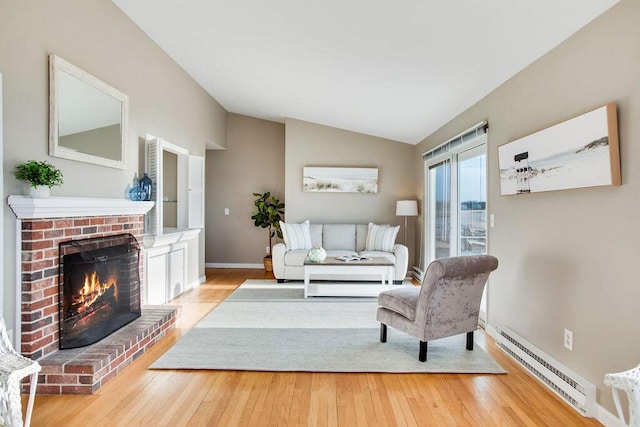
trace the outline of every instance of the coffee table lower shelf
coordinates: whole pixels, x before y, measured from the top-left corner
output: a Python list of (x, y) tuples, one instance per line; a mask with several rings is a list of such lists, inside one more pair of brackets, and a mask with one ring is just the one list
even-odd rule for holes
[[(386, 258), (373, 258), (364, 261), (350, 262), (341, 261), (328, 256), (323, 263), (316, 263), (309, 261), (304, 261), (304, 297), (313, 296), (377, 296), (383, 290), (391, 289), (394, 275), (394, 264)], [(373, 276), (377, 275), (381, 277), (380, 285), (366, 282), (329, 283), (317, 282), (310, 283), (313, 275), (332, 276), (345, 276), (346, 280), (351, 276)]]

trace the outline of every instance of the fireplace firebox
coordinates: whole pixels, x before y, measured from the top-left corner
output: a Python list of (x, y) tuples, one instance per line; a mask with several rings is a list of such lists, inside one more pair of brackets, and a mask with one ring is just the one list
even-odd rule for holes
[(97, 342), (141, 316), (140, 298), (139, 245), (134, 236), (129, 233), (112, 236), (93, 238), (59, 243), (59, 283), (61, 296), (59, 306), (59, 349), (68, 349), (86, 346)]

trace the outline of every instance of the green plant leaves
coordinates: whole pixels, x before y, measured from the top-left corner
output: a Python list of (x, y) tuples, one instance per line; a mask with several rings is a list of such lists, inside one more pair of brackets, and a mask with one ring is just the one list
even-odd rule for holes
[(30, 160), (30, 161), (20, 164), (16, 167), (15, 176), (18, 179), (29, 181), (32, 187), (36, 187), (40, 185), (49, 187), (49, 188), (63, 184), (63, 173), (50, 163), (46, 161), (40, 161)]
[(283, 218), (284, 212), (284, 203), (280, 202), (278, 198), (272, 196), (270, 192), (266, 192), (264, 193), (252, 193), (255, 198), (254, 203), (255, 209), (251, 217), (256, 227), (267, 228), (269, 229), (269, 247), (271, 247), (271, 238), (277, 235), (280, 238), (282, 238), (282, 232), (280, 228), (280, 222)]

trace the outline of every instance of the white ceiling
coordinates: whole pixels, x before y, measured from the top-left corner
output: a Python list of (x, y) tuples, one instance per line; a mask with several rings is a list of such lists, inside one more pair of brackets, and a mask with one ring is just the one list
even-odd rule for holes
[(113, 0), (128, 16), (230, 112), (277, 121), (293, 118), (414, 144), (419, 142), (619, 1), (615, 0), (405, 0), (329, 0), (321, 1), (287, 0), (247, 0), (237, 1), (205, 0)]

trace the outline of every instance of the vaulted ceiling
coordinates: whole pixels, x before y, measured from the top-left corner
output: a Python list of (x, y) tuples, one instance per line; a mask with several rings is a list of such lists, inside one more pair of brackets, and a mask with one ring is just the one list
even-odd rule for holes
[(275, 121), (293, 118), (404, 142), (416, 144), (604, 12), (620, 0), (548, 0), (526, 1), (485, 0), (415, 0), (395, 1), (369, 0), (328, 0), (315, 2), (300, 0), (260, 0), (232, 1), (210, 0), (113, 0), (126, 14), (228, 111)]

